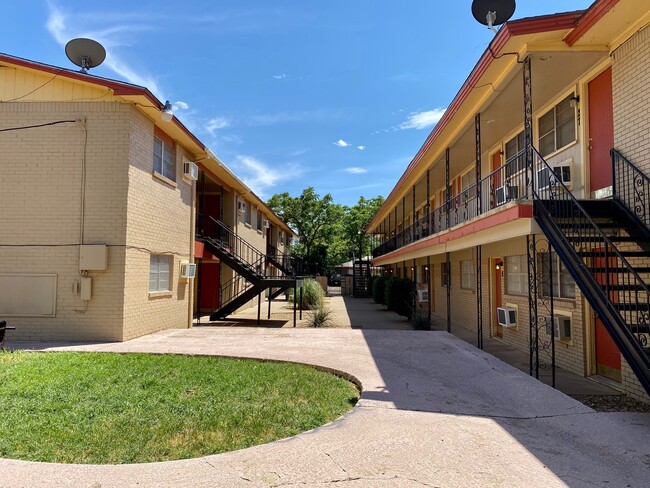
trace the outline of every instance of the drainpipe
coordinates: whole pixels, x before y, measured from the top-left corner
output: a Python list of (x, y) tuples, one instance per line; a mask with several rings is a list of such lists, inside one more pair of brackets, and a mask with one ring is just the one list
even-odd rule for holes
[[(196, 210), (195, 206), (196, 198), (196, 181), (192, 181), (191, 186), (191, 201), (190, 210), (191, 214), (190, 219), (190, 241), (189, 262), (194, 263), (194, 250), (196, 215)], [(188, 280), (189, 289), (188, 292), (188, 320), (187, 329), (191, 328), (193, 324), (193, 313), (194, 291), (194, 281)]]

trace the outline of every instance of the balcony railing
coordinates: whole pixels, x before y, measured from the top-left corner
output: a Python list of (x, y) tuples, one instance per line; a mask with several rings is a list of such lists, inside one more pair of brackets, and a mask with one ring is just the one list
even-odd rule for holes
[(529, 198), (529, 189), (531, 178), (530, 171), (526, 171), (525, 159), (525, 150), (522, 150), (506, 161), (504, 165), (498, 168), (478, 182), (464, 189), (458, 194), (448, 199), (428, 214), (418, 219), (414, 223), (398, 233), (393, 235), (382, 244), (373, 250), (373, 257), (378, 257), (420, 240), (471, 220), (480, 215), (512, 201), (521, 201)]

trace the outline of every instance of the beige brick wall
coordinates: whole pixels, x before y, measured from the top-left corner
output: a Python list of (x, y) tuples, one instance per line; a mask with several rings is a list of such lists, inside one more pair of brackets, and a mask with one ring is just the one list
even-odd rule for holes
[[(130, 107), (112, 103), (85, 103), (27, 102), (0, 104), (0, 112), (4, 127), (26, 126), (62, 120), (86, 118), (87, 135), (86, 162), (85, 243), (109, 244), (108, 271), (89, 273), (93, 280), (93, 296), (87, 305), (73, 291), (73, 283), (79, 279), (80, 207), (85, 134), (82, 125), (74, 123), (0, 133), (0, 245), (0, 273), (57, 273), (57, 311), (55, 317), (6, 317), (18, 329), (11, 334), (11, 339), (122, 340), (125, 239), (126, 230), (124, 224), (126, 214)], [(21, 247), (6, 247), (9, 243)]]
[(612, 69), (614, 124), (614, 135), (615, 147), (647, 174), (650, 175), (650, 58), (650, 27), (646, 27), (612, 53), (613, 60)]
[[(188, 326), (190, 282), (179, 278), (181, 261), (189, 261), (193, 240), (193, 220), (191, 216), (193, 184), (182, 179), (183, 160), (192, 158), (179, 144), (175, 144), (175, 176), (173, 184), (153, 175), (153, 147), (154, 127), (152, 122), (135, 108), (129, 113), (130, 133), (130, 144), (128, 178), (128, 201), (126, 247), (126, 274), (124, 294), (124, 340), (160, 330), (171, 328), (184, 328)], [(171, 293), (149, 293), (150, 254), (161, 254), (173, 256), (170, 281)]]

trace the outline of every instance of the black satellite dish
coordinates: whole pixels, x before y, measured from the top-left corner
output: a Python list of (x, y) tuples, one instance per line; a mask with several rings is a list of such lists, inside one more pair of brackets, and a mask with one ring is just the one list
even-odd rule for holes
[(516, 6), (515, 0), (473, 0), (472, 5), (472, 13), (475, 19), (480, 23), (487, 26), (492, 29), (495, 26), (503, 24), (511, 18), (514, 13)]
[(66, 45), (64, 49), (69, 60), (81, 68), (81, 72), (86, 73), (90, 69), (100, 65), (104, 60), (106, 56), (106, 52), (103, 46), (98, 42), (91, 39), (83, 38), (78, 38), (70, 40)]

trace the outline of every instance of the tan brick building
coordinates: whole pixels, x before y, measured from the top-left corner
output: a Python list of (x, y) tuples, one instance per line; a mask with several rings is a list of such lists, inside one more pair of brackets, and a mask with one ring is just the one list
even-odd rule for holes
[[(223, 265), (219, 256), (206, 251), (206, 240), (215, 236), (195, 232), (200, 218), (213, 217), (228, 229), (228, 234), (277, 259), (285, 254), (292, 231), (177, 119), (163, 120), (163, 104), (145, 88), (0, 54), (0, 317), (16, 327), (11, 339), (40, 340), (105, 340), (122, 341), (162, 329), (190, 327), (194, 316), (216, 309), (228, 299), (219, 290), (238, 271)], [(183, 263), (196, 263), (201, 271), (195, 279), (182, 277)], [(276, 276), (282, 273), (265, 261), (263, 276)], [(238, 211), (244, 201), (255, 215)], [(252, 286), (244, 277), (237, 283), (244, 289)], [(207, 200), (212, 200), (213, 215), (205, 211)]]
[(461, 326), (475, 332), (477, 337), (494, 337), (531, 354), (531, 375), (539, 371), (538, 363), (551, 366), (553, 346), (556, 365), (613, 385), (647, 402), (650, 385), (650, 92), (650, 4), (640, 0), (598, 0), (586, 10), (511, 21), (502, 26), (437, 125), (413, 159), (367, 230), (378, 238), (373, 264), (383, 266), (386, 273), (411, 278), (419, 289), (429, 290), (429, 301), (417, 304), (453, 330)]

